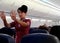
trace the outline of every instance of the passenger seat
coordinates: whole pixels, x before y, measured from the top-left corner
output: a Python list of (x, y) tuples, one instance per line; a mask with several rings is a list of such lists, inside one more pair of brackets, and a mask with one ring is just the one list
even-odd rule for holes
[(33, 33), (35, 34), (30, 34), (23, 37), (21, 43), (59, 43), (59, 41), (57, 37), (49, 34), (41, 33)]

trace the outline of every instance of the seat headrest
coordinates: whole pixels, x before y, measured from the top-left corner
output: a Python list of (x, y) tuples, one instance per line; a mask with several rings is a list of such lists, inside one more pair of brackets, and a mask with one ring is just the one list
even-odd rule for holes
[(52, 35), (47, 34), (43, 33), (37, 33), (33, 34), (30, 34), (23, 37), (21, 43), (59, 43), (59, 42), (58, 38)]
[(47, 30), (37, 29), (30, 29), (30, 33), (49, 33)]
[(10, 36), (5, 34), (0, 34), (0, 43), (15, 43), (14, 39)]

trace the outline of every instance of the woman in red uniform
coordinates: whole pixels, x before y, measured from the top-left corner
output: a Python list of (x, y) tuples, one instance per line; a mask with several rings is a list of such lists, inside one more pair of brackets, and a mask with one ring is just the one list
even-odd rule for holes
[(9, 25), (6, 20), (6, 15), (5, 17), (4, 12), (0, 12), (1, 19), (3, 20), (5, 26), (8, 27), (15, 27), (16, 31), (16, 43), (20, 43), (23, 36), (28, 34), (29, 32), (29, 30), (31, 23), (30, 19), (26, 19), (25, 16), (26, 18), (27, 11), (28, 9), (26, 5), (23, 5), (17, 9), (18, 14), (20, 18), (21, 19), (17, 19), (16, 16), (16, 12), (15, 11), (11, 11), (11, 14), (10, 15), (13, 21), (13, 23), (12, 21)]

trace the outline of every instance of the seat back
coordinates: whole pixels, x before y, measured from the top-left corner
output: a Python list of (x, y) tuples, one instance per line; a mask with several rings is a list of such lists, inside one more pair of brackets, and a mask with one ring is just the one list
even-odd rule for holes
[(33, 33), (50, 33), (46, 30), (38, 29), (30, 29), (30, 34)]
[(10, 36), (5, 34), (0, 34), (0, 43), (15, 43), (14, 39)]
[(43, 33), (37, 33), (33, 34), (30, 34), (23, 37), (21, 43), (59, 43), (59, 42), (58, 38), (52, 35), (47, 34)]
[(60, 41), (60, 26), (53, 26), (50, 31), (50, 34), (57, 36), (59, 39)]

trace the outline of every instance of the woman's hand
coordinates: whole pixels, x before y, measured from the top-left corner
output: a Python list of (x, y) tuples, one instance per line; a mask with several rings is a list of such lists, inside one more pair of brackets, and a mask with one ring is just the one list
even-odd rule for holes
[(5, 17), (4, 11), (0, 11), (0, 16), (2, 20), (6, 20), (6, 15)]
[(16, 12), (12, 10), (10, 15), (12, 20), (16, 20)]

